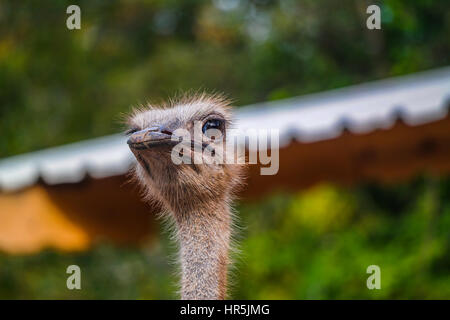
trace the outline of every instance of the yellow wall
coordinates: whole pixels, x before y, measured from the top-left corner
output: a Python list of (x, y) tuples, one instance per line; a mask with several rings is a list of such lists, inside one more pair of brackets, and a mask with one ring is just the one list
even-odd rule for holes
[(79, 250), (87, 248), (90, 243), (90, 239), (87, 233), (78, 225), (70, 221), (64, 214), (60, 208), (54, 205), (47, 192), (42, 186), (35, 186), (18, 193), (10, 194), (0, 194), (0, 250), (10, 253), (30, 253), (38, 251), (46, 247), (52, 247), (65, 250)]
[(16, 193), (0, 193), (0, 251), (17, 254), (33, 253), (49, 247), (67, 251), (82, 250), (87, 248), (94, 242), (100, 240), (112, 241), (117, 244), (144, 244), (155, 239), (154, 231), (155, 217), (154, 212), (157, 208), (150, 207), (139, 199), (139, 191), (134, 184), (126, 184), (126, 177), (120, 176), (97, 180), (87, 178), (82, 183), (51, 186), (46, 186), (40, 183)]

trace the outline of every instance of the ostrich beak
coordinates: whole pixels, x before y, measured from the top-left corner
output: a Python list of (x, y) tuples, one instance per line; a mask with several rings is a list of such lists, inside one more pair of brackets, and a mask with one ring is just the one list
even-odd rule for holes
[(151, 127), (140, 131), (133, 133), (129, 138), (127, 142), (130, 148), (140, 150), (149, 149), (156, 146), (160, 145), (169, 144), (172, 140), (172, 135), (170, 131), (163, 130), (159, 127)]

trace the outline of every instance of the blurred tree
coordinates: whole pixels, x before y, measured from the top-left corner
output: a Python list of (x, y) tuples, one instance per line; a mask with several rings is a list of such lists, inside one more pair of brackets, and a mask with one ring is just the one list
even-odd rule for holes
[(0, 157), (116, 132), (121, 129), (120, 114), (128, 111), (131, 106), (150, 99), (161, 99), (180, 91), (199, 88), (226, 92), (239, 105), (309, 93), (445, 65), (449, 63), (450, 41), (450, 2), (442, 0), (403, 1), (399, 0), (371, 1), (382, 7), (382, 30), (375, 31), (365, 28), (367, 2), (356, 0), (302, 0), (190, 0), (186, 1), (162, 0), (129, 1), (83, 0), (77, 1), (82, 13), (81, 30), (67, 30), (66, 25), (66, 9), (73, 1), (33, 0), (18, 1), (3, 0), (0, 6)]

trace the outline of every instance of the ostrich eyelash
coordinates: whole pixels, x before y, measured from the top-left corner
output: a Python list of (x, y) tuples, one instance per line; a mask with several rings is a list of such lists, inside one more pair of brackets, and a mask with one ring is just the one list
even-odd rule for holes
[(132, 134), (140, 130), (138, 129), (140, 128), (131, 128), (125, 131), (125, 135), (127, 135), (127, 136)]

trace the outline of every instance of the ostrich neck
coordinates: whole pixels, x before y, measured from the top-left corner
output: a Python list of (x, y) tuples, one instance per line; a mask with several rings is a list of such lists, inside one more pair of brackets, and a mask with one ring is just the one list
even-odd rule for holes
[(229, 260), (230, 234), (230, 212), (228, 207), (219, 208), (215, 205), (216, 209), (209, 208), (199, 209), (194, 212), (184, 213), (181, 215), (177, 215), (178, 236), (180, 244), (180, 254), (182, 274), (181, 275), (181, 299), (225, 299), (226, 294), (227, 268)]

